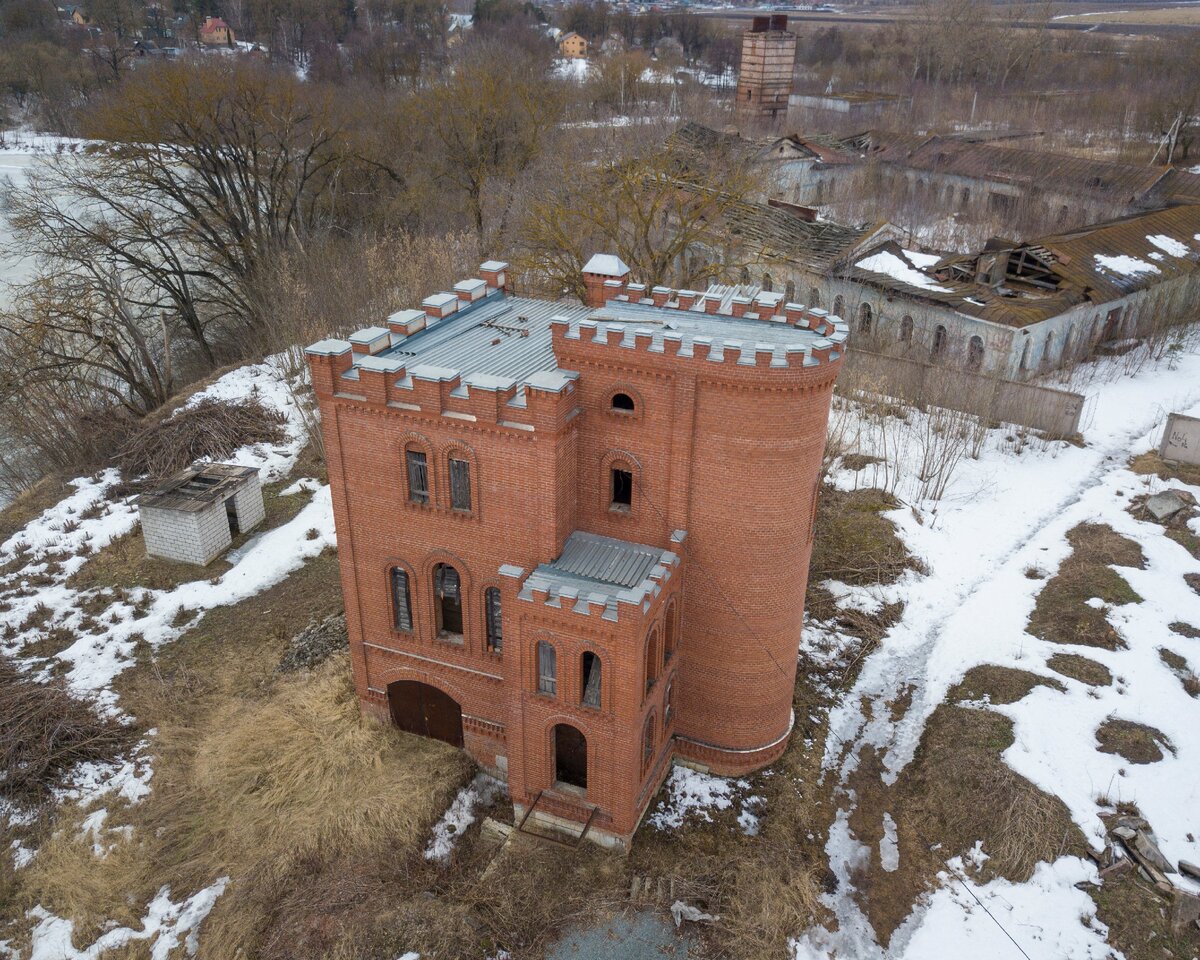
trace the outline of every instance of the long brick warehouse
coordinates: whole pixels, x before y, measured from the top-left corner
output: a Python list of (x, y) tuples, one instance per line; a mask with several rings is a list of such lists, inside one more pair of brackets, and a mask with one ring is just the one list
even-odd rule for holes
[(628, 268), (615, 256), (595, 256), (585, 269), (587, 303), (514, 297), (507, 264), (490, 260), (470, 279), (345, 340), (324, 340), (307, 348), (323, 422), (356, 687), (365, 711), (408, 730), (462, 745), (484, 768), (507, 780), (517, 821), (624, 848), (673, 761), (734, 775), (767, 765), (784, 751), (794, 720), (791, 709), (820, 468), (830, 401), (847, 334), (841, 320), (756, 289), (715, 286), (704, 292), (644, 287), (631, 281)]

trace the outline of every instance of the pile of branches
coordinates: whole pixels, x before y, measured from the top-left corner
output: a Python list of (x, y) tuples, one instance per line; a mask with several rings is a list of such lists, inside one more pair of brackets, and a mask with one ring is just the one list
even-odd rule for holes
[(20, 672), (12, 659), (0, 657), (0, 796), (30, 801), (39, 799), (58, 783), (65, 772), (79, 762), (111, 760), (132, 745), (135, 732), (113, 720), (99, 716), (88, 703), (71, 695), (63, 680), (41, 683)]
[(151, 484), (166, 479), (198, 460), (221, 460), (246, 444), (282, 442), (287, 438), (284, 415), (253, 397), (237, 401), (225, 401), (205, 397), (196, 403), (148, 425), (136, 433), (119, 448), (114, 459), (126, 478), (143, 478)]

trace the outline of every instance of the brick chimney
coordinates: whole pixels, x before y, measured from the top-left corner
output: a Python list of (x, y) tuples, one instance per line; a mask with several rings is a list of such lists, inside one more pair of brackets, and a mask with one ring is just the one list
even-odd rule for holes
[[(629, 277), (630, 269), (619, 257), (609, 254), (594, 254), (582, 269), (582, 274), (586, 289), (585, 304), (591, 307), (600, 307), (614, 296), (619, 295)], [(617, 281), (621, 287), (606, 286), (607, 281)]]

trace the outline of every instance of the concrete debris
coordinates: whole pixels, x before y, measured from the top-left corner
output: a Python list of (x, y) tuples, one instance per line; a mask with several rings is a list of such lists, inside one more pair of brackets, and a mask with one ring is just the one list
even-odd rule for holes
[(1162, 521), (1167, 519), (1184, 508), (1187, 504), (1175, 491), (1164, 491), (1148, 498), (1145, 504), (1146, 510), (1157, 520)]
[(348, 647), (348, 638), (345, 614), (337, 614), (320, 621), (313, 619), (300, 633), (293, 637), (277, 668), (278, 672), (286, 673), (302, 669), (310, 669), (322, 663), (335, 653)]
[(1152, 866), (1165, 875), (1176, 873), (1174, 866), (1164, 856), (1146, 831), (1138, 831), (1131, 844), (1126, 845), (1131, 848), (1131, 853), (1146, 865)]
[(1193, 879), (1200, 880), (1200, 866), (1185, 860), (1181, 860), (1178, 864), (1178, 869), (1180, 873)]
[(683, 920), (694, 922), (716, 922), (720, 920), (719, 916), (706, 913), (697, 908), (677, 900), (672, 905), (670, 910), (675, 922), (676, 927), (680, 926)]
[(1177, 890), (1171, 912), (1171, 925), (1173, 930), (1177, 932), (1193, 924), (1200, 928), (1200, 896), (1184, 891)]

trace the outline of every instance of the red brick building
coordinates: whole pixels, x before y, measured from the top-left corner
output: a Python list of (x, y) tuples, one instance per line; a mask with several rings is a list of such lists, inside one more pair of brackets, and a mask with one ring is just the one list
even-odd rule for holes
[(320, 404), (335, 512), (355, 682), (365, 712), (462, 746), (485, 767), (507, 778), (516, 815), (610, 844), (626, 845), (674, 758), (727, 775), (759, 768), (781, 755), (794, 722), (791, 707), (819, 474), (830, 399), (847, 331), (838, 319), (749, 287), (714, 287), (704, 293), (642, 287), (617, 257), (597, 256), (585, 270), (589, 304), (515, 297), (509, 288), (507, 264), (489, 261), (470, 279), (345, 340), (325, 340), (308, 347), (313, 383)]

